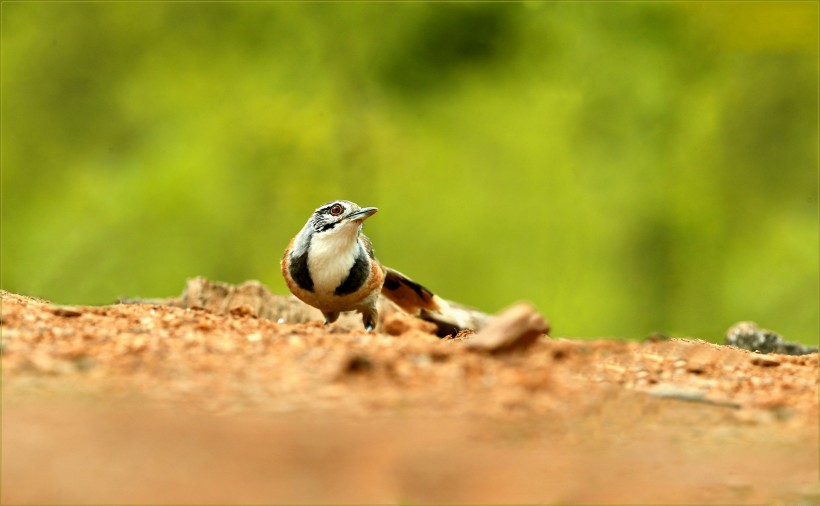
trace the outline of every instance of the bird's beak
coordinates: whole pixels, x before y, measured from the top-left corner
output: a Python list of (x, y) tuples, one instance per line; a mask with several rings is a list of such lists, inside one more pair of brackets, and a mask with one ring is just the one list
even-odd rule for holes
[(374, 214), (379, 210), (374, 207), (366, 207), (347, 216), (346, 221), (363, 221)]

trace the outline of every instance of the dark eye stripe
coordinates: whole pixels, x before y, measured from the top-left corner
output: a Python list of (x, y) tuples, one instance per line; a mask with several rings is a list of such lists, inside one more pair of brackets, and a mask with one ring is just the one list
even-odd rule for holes
[[(316, 210), (311, 221), (315, 231), (322, 232), (332, 229), (341, 222), (341, 216), (345, 215), (345, 211), (348, 211), (348, 206), (342, 201), (335, 201), (326, 204)], [(332, 212), (335, 206), (341, 208), (341, 213), (334, 215)]]
[(316, 214), (330, 214), (331, 209), (337, 205), (341, 207), (342, 207), (343, 212), (345, 208), (344, 205), (338, 202), (334, 202), (322, 207), (316, 211)]
[(322, 232), (329, 230), (333, 228), (337, 225), (339, 224), (338, 220), (337, 222), (325, 223), (321, 223), (319, 227), (315, 230)]

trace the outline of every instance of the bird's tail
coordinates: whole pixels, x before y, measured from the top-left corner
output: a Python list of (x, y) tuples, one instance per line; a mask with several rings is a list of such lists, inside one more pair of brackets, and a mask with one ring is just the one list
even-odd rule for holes
[(420, 315), (422, 310), (437, 311), (441, 310), (443, 301), (429, 290), (421, 285), (413, 281), (401, 273), (388, 267), (384, 267), (385, 278), (381, 293), (406, 312), (417, 316)]
[(384, 267), (385, 279), (382, 289), (382, 294), (406, 312), (436, 324), (440, 336), (452, 335), (461, 330), (470, 329), (476, 330), (482, 327), (488, 316), (481, 312), (458, 304), (449, 302), (434, 294), (428, 289), (399, 272), (388, 267)]

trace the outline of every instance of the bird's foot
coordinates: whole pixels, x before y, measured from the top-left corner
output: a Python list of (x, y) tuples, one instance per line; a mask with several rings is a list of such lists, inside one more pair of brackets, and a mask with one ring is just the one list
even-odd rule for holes
[(373, 312), (374, 313), (363, 313), (363, 322), (366, 332), (370, 332), (374, 331), (376, 324), (377, 313)]
[(324, 312), (323, 314), (325, 318), (324, 321), (324, 325), (328, 325), (335, 322), (338, 318), (340, 314), (341, 313), (335, 312)]

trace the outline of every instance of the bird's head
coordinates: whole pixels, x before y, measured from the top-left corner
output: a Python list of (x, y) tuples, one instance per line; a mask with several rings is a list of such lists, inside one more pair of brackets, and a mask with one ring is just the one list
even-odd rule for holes
[(335, 235), (341, 233), (351, 233), (360, 229), (364, 220), (376, 213), (378, 209), (374, 207), (367, 207), (363, 208), (352, 202), (344, 200), (336, 200), (325, 204), (316, 209), (308, 221), (308, 224), (315, 234), (330, 235)]
[(342, 200), (335, 200), (322, 205), (313, 212), (305, 225), (295, 239), (291, 252), (291, 256), (299, 256), (307, 252), (308, 246), (312, 244), (320, 249), (318, 251), (338, 251), (351, 248), (355, 245), (364, 220), (376, 213), (378, 208), (372, 207), (362, 208), (353, 202)]

